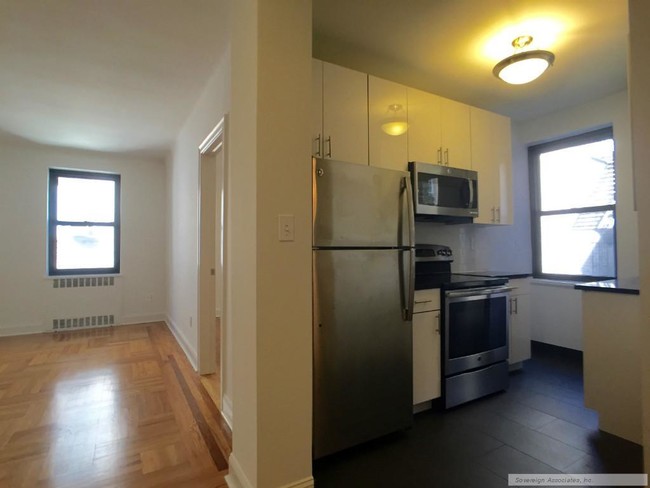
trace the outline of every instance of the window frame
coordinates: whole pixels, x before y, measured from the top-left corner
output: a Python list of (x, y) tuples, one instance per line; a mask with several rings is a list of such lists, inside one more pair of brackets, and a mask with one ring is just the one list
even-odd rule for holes
[[(617, 222), (616, 203), (617, 199), (616, 165), (616, 144), (612, 126), (606, 127), (528, 147), (530, 208), (531, 214), (531, 234), (533, 269), (533, 278), (561, 281), (586, 282), (616, 279), (618, 275)], [(614, 188), (615, 204), (545, 211), (541, 211), (540, 162), (541, 154), (548, 152), (605, 140), (606, 139), (614, 139)], [(613, 235), (614, 241), (614, 276), (577, 275), (545, 273), (542, 272), (541, 236), (541, 217), (549, 215), (559, 215), (575, 213), (584, 213), (604, 211), (613, 211), (614, 219)]]
[[(48, 213), (47, 240), (48, 246), (47, 260), (48, 276), (100, 275), (120, 274), (121, 266), (120, 258), (121, 254), (120, 244), (121, 240), (121, 175), (113, 173), (95, 172), (84, 170), (78, 170), (50, 168), (48, 186)], [(89, 221), (79, 222), (58, 220), (57, 211), (58, 178), (67, 177), (80, 179), (107, 180), (115, 182), (115, 218), (113, 222), (97, 222)], [(58, 225), (110, 227), (114, 227), (114, 266), (110, 268), (90, 268), (56, 269), (57, 237), (57, 229)]]

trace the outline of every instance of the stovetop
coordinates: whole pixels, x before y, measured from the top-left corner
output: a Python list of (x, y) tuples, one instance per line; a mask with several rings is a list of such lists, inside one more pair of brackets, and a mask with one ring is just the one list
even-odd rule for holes
[(419, 244), (415, 246), (416, 261), (415, 266), (416, 270), (415, 285), (416, 290), (436, 288), (448, 290), (504, 285), (509, 281), (506, 277), (479, 276), (475, 275), (451, 272), (451, 264), (453, 260), (453, 252), (448, 246), (429, 244)]
[(485, 287), (503, 285), (508, 282), (508, 278), (498, 278), (482, 277), (452, 273), (418, 273), (416, 262), (415, 290), (437, 288), (441, 288), (444, 290), (448, 290)]

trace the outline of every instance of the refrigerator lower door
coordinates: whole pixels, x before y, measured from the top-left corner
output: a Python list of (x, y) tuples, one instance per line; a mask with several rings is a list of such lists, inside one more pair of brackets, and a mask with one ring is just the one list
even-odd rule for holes
[(314, 250), (313, 254), (314, 282), (314, 458), (319, 458), (385, 434), (412, 426), (412, 323), (403, 319), (405, 289), (410, 278), (408, 268), (409, 251), (397, 250)]

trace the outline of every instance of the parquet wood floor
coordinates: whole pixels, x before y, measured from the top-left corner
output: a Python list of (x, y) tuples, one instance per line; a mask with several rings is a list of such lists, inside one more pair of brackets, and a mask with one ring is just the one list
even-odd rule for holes
[(227, 461), (231, 448), (231, 434), (219, 411), (164, 323), (157, 323), (6, 338), (0, 339), (0, 487), (30, 487), (84, 488), (131, 487), (217, 488), (226, 487)]

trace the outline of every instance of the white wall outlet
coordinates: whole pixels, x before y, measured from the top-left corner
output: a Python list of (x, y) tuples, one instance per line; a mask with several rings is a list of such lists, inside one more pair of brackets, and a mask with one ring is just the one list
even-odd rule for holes
[(290, 241), (294, 241), (295, 237), (295, 222), (294, 215), (278, 215), (278, 237), (279, 241), (285, 242)]

